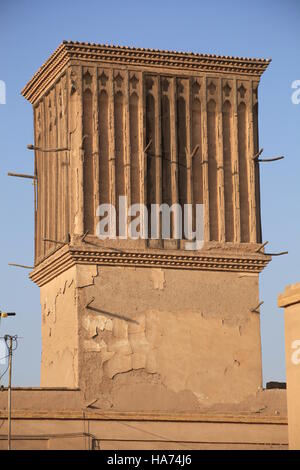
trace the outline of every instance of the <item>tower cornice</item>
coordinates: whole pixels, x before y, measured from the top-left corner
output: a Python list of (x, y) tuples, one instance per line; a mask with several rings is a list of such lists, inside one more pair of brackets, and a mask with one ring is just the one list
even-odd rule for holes
[(194, 52), (182, 52), (152, 49), (139, 48), (81, 42), (64, 41), (53, 53), (45, 63), (38, 70), (22, 91), (22, 95), (32, 103), (34, 104), (43, 94), (51, 83), (57, 78), (65, 67), (73, 61), (80, 61), (83, 65), (87, 64), (96, 63), (106, 64), (110, 66), (127, 66), (152, 70), (162, 68), (184, 73), (218, 73), (239, 75), (259, 78), (266, 69), (271, 61), (270, 59), (252, 58), (193, 53)]
[(259, 274), (266, 266), (269, 262), (271, 258), (270, 256), (254, 252), (244, 253), (235, 252), (229, 253), (215, 251), (204, 250), (195, 254), (191, 252), (176, 250), (165, 251), (159, 250), (127, 250), (117, 251), (104, 248), (89, 248), (87, 247), (66, 245), (53, 253), (36, 266), (30, 274), (30, 278), (40, 287), (45, 284), (71, 267), (77, 265), (91, 265), (123, 267), (177, 269), (208, 271), (221, 271), (243, 273), (250, 273)]

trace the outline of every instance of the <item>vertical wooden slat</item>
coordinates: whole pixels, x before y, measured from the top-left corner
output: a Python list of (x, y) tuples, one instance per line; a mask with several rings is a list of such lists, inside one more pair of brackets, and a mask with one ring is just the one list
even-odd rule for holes
[(202, 82), (201, 91), (200, 89), (201, 97), (201, 110), (202, 136), (202, 157), (203, 179), (203, 193), (204, 215), (204, 242), (209, 241), (210, 239), (210, 227), (209, 204), (209, 197), (208, 174), (208, 150), (207, 127), (207, 82), (206, 77), (203, 77)]
[(253, 100), (252, 85), (252, 81), (249, 82), (250, 86), (247, 91), (247, 98), (246, 102), (248, 111), (247, 113), (248, 117), (248, 138), (247, 153), (248, 175), (249, 200), (250, 220), (250, 242), (256, 243), (257, 239), (257, 224), (256, 215), (255, 172), (255, 163), (253, 157), (255, 153), (254, 144), (254, 130), (253, 107)]
[[(186, 157), (185, 161), (186, 165), (186, 203), (192, 207), (193, 201), (192, 181), (193, 175), (193, 160), (192, 152), (193, 154), (192, 141), (192, 118), (191, 114), (192, 106), (192, 91), (191, 84), (192, 86), (191, 78), (185, 81), (184, 91), (184, 95), (186, 106), (186, 123), (185, 127), (186, 131), (186, 146), (185, 153)], [(192, 230), (193, 215), (193, 211), (189, 209), (188, 216), (188, 227), (185, 227), (185, 216), (184, 212), (185, 208), (183, 206), (182, 211), (182, 239), (189, 235), (187, 229)]]
[[(48, 237), (48, 218), (49, 214), (48, 199), (49, 182), (48, 159), (48, 153), (42, 152), (43, 158), (43, 162), (44, 184), (43, 183), (44, 191), (44, 205), (43, 210), (44, 214), (43, 227), (42, 242), (44, 249), (44, 256), (47, 254), (49, 242), (44, 241), (44, 238)], [(47, 130), (48, 122), (48, 115), (47, 111), (48, 105), (48, 95), (45, 95), (43, 102), (44, 103), (43, 110), (44, 117), (43, 118), (44, 125), (43, 128), (43, 149), (46, 149), (48, 144)]]
[[(46, 173), (45, 180), (46, 204), (45, 229), (44, 238), (51, 238), (51, 229), (50, 231), (51, 223), (51, 217), (52, 207), (51, 200), (52, 178), (52, 166), (51, 162), (52, 152), (43, 152), (44, 156)], [(44, 149), (50, 149), (50, 131), (49, 131), (52, 119), (51, 114), (51, 109), (48, 108), (51, 107), (50, 93), (45, 98), (45, 142)], [(52, 243), (44, 240), (45, 248), (45, 254), (47, 254), (51, 248)]]
[(234, 195), (233, 199), (234, 203), (234, 243), (241, 243), (240, 211), (240, 195), (239, 172), (238, 149), (238, 123), (237, 100), (237, 82), (236, 78), (233, 82), (233, 119), (232, 142), (232, 149), (233, 181), (234, 181), (233, 188)]
[(191, 169), (192, 191), (193, 215), (193, 230), (196, 230), (196, 204), (204, 204), (203, 199), (203, 174), (204, 166), (202, 160), (204, 156), (202, 149), (202, 125), (201, 118), (202, 114), (201, 109), (201, 101), (203, 101), (203, 93), (202, 95), (202, 100), (200, 94), (201, 87), (198, 79), (193, 79), (191, 83), (191, 91), (192, 95), (191, 104), (191, 119), (192, 123), (191, 128), (192, 129), (191, 136), (192, 143), (191, 148), (192, 154)]
[(184, 223), (184, 219), (185, 205), (191, 201), (190, 184), (191, 158), (191, 145), (190, 120), (188, 119), (189, 111), (189, 80), (181, 78), (177, 80), (177, 150), (178, 172), (178, 201), (180, 205), (182, 214), (181, 215), (182, 239), (186, 238)]
[[(49, 154), (49, 160), (51, 171), (50, 199), (50, 216), (48, 232), (49, 232), (49, 237), (53, 240), (57, 240), (57, 152), (54, 151)], [(56, 101), (56, 91), (55, 87), (50, 91), (51, 107), (51, 127), (49, 130), (49, 147), (53, 149), (57, 148), (57, 124)], [(50, 247), (51, 250), (55, 249), (58, 245), (54, 242), (51, 242)]]
[(155, 203), (156, 199), (156, 150), (157, 133), (156, 124), (156, 116), (158, 103), (157, 102), (157, 95), (156, 90), (155, 77), (147, 76), (146, 81), (146, 149), (145, 173), (146, 177), (145, 184), (147, 189), (146, 193), (146, 197), (148, 213), (148, 236), (149, 234), (148, 244), (153, 243), (150, 239), (152, 230), (151, 221), (151, 205)]
[(247, 121), (247, 108), (245, 100), (245, 88), (242, 82), (238, 88), (238, 150), (239, 172), (239, 177), (240, 207), (241, 233), (241, 243), (248, 243), (250, 240), (250, 220), (249, 213), (250, 215), (249, 204), (249, 175), (247, 157), (248, 154), (247, 149), (247, 140), (248, 136)]
[(90, 234), (94, 234), (95, 220), (95, 185), (94, 162), (94, 144), (95, 140), (94, 123), (95, 101), (95, 96), (94, 92), (95, 86), (95, 70), (91, 68), (83, 69), (83, 149), (84, 153), (83, 170), (84, 213), (84, 232), (88, 231)]
[[(254, 145), (254, 153), (256, 154), (259, 150), (258, 120), (258, 88), (259, 82), (253, 80), (252, 83), (252, 90), (251, 88), (252, 98), (253, 123)], [(259, 163), (255, 163), (255, 182), (256, 204), (256, 222), (257, 232), (256, 239), (257, 243), (262, 243), (261, 215), (260, 204), (260, 172)]]
[(75, 174), (74, 161), (76, 153), (75, 146), (75, 137), (79, 123), (79, 113), (76, 104), (77, 82), (74, 84), (72, 76), (75, 75), (73, 69), (69, 69), (67, 77), (67, 108), (69, 128), (68, 137), (68, 146), (70, 150), (68, 153), (67, 167), (68, 173), (66, 181), (69, 189), (66, 203), (68, 208), (69, 218), (69, 228), (70, 234), (75, 232), (75, 186)]
[(123, 73), (121, 77), (120, 71), (115, 71), (114, 78), (115, 85), (114, 100), (114, 120), (115, 130), (114, 128), (115, 136), (115, 186), (116, 202), (117, 236), (121, 238), (125, 237), (124, 227), (120, 223), (123, 216), (120, 197), (124, 197), (125, 193), (125, 136), (124, 91), (124, 80)]
[(135, 73), (131, 75), (129, 89), (129, 123), (130, 145), (130, 153), (129, 157), (130, 163), (130, 200), (131, 204), (135, 204), (140, 203), (140, 151), (139, 142), (140, 124), (139, 113), (141, 96), (140, 95), (138, 85), (137, 87), (139, 81)]
[(108, 91), (109, 85), (108, 81), (109, 79), (107, 70), (99, 70), (98, 75), (98, 83), (98, 136), (99, 161), (98, 180), (99, 204), (106, 204), (110, 202), (110, 158), (109, 125), (109, 100)]
[(193, 193), (192, 188), (193, 174), (192, 153), (194, 150), (192, 147), (192, 118), (191, 114), (192, 106), (192, 80), (190, 77), (187, 82), (187, 86), (185, 90), (186, 106), (186, 152), (187, 174), (187, 204), (193, 204)]
[[(46, 230), (47, 222), (46, 223), (47, 212), (47, 162), (45, 158), (46, 153), (40, 152), (41, 165), (40, 170), (41, 172), (39, 180), (39, 189), (41, 196), (41, 202), (39, 210), (41, 214), (41, 254), (44, 258), (46, 251), (46, 243), (42, 240), (46, 235)], [(45, 148), (46, 142), (46, 137), (45, 132), (46, 127), (45, 116), (45, 109), (46, 105), (45, 100), (46, 100), (45, 96), (41, 102), (41, 138), (40, 142), (41, 144), (41, 148)]]
[(147, 165), (145, 149), (146, 145), (146, 104), (145, 81), (145, 76), (142, 71), (139, 76), (139, 83), (138, 90), (140, 98), (139, 101), (139, 143), (140, 165), (140, 200), (141, 204), (146, 204), (147, 200), (147, 184), (146, 175)]
[(100, 191), (99, 180), (100, 176), (99, 171), (99, 118), (99, 97), (98, 74), (98, 69), (99, 68), (95, 67), (93, 75), (93, 85), (92, 83), (93, 91), (93, 140), (92, 144), (93, 150), (93, 157), (94, 179), (93, 183), (94, 191), (94, 230), (96, 226), (96, 212), (98, 207), (100, 203)]
[[(34, 182), (35, 186), (36, 200), (36, 221), (35, 240), (36, 244), (35, 259), (35, 263), (38, 261), (42, 254), (43, 245), (42, 242), (42, 217), (43, 211), (41, 202), (42, 190), (42, 180), (43, 176), (42, 167), (42, 155), (40, 151), (35, 151), (35, 175), (37, 179)], [(43, 107), (42, 100), (35, 109), (35, 145), (41, 148), (42, 144), (42, 105)]]
[(70, 235), (73, 229), (72, 226), (72, 208), (71, 173), (71, 161), (70, 157), (71, 153), (71, 125), (72, 119), (69, 113), (70, 111), (70, 84), (66, 73), (65, 78), (64, 107), (65, 119), (66, 124), (65, 127), (67, 133), (65, 137), (65, 141), (66, 146), (69, 150), (64, 153), (65, 182), (66, 194), (64, 200), (65, 209), (66, 227), (66, 240), (68, 240), (68, 234)]
[[(53, 173), (52, 165), (53, 163), (53, 154), (54, 153), (50, 152), (45, 153), (47, 162), (47, 208), (47, 224), (46, 233), (45, 237), (51, 239), (52, 237), (52, 195)], [(46, 125), (47, 123), (46, 132), (46, 144), (45, 148), (50, 150), (51, 146), (51, 133), (50, 129), (52, 124), (52, 114), (51, 91), (47, 96), (47, 105), (46, 110), (47, 118)], [(46, 248), (48, 254), (52, 248), (52, 242), (46, 242)]]
[(70, 155), (70, 163), (71, 171), (70, 182), (71, 192), (70, 197), (72, 205), (72, 232), (77, 235), (82, 235), (84, 228), (84, 213), (83, 172), (83, 160), (84, 156), (83, 145), (83, 96), (82, 73), (82, 67), (78, 66), (73, 66), (70, 70), (70, 90), (69, 115), (72, 120), (70, 127), (70, 146), (71, 150)]
[[(33, 180), (34, 188), (34, 265), (39, 257), (40, 243), (40, 212), (38, 206), (38, 201), (39, 197), (38, 190), (37, 180)], [(39, 146), (39, 137), (38, 139), (39, 131), (39, 125), (38, 121), (39, 109), (39, 105), (36, 107), (34, 107), (34, 142), (35, 146)], [(35, 150), (34, 159), (34, 175), (36, 178), (39, 173), (39, 152)]]
[(218, 199), (218, 213), (219, 241), (221, 242), (225, 242), (225, 213), (224, 190), (224, 173), (223, 150), (223, 140), (222, 103), (223, 99), (222, 86), (222, 81), (221, 77), (218, 81), (217, 91), (218, 89), (217, 102), (217, 166), (218, 164), (217, 171)]
[(83, 130), (83, 82), (82, 78), (83, 72), (83, 68), (79, 66), (78, 85), (79, 92), (78, 94), (77, 107), (79, 115), (79, 121), (80, 125), (77, 134), (78, 161), (78, 165), (76, 174), (77, 186), (77, 213), (75, 217), (75, 230), (77, 234), (84, 234), (84, 160), (83, 137), (84, 137)]
[(131, 204), (131, 154), (130, 131), (130, 101), (129, 78), (129, 72), (128, 69), (125, 73), (124, 82), (124, 125), (125, 129), (124, 138), (124, 155), (125, 189), (125, 195), (127, 198), (127, 231), (130, 220), (128, 215), (128, 211)]
[[(139, 137), (138, 135), (139, 143), (140, 172), (140, 203), (146, 206), (147, 202), (147, 155), (145, 151), (146, 145), (146, 109), (145, 74), (141, 71), (138, 76), (139, 81), (138, 83), (139, 105)], [(141, 216), (143, 227), (145, 227), (146, 222), (147, 218), (143, 212)]]
[[(62, 189), (61, 187), (62, 212), (61, 210), (63, 222), (62, 227), (62, 241), (68, 241), (68, 235), (70, 231), (69, 222), (69, 213), (70, 209), (69, 204), (69, 190), (70, 192), (68, 179), (69, 177), (69, 152), (67, 151), (62, 152), (61, 161)], [(65, 74), (61, 81), (62, 100), (61, 107), (62, 112), (61, 129), (61, 144), (63, 148), (69, 148), (69, 139), (68, 116), (68, 91), (67, 78)]]
[(210, 240), (214, 241), (218, 241), (219, 237), (219, 219), (218, 215), (219, 211), (219, 200), (217, 170), (218, 163), (217, 160), (217, 108), (215, 96), (215, 91), (216, 87), (211, 81), (208, 88), (210, 95), (207, 105), (207, 126), (208, 148), (208, 174), (209, 196), (210, 222)]
[[(155, 200), (156, 204), (161, 205), (162, 201), (162, 159), (161, 136), (161, 80), (159, 74), (155, 78), (155, 86), (154, 90), (155, 100), (156, 105), (155, 108)], [(161, 241), (161, 217), (159, 217), (158, 221), (158, 228), (159, 238)]]
[(161, 90), (162, 90), (161, 97), (161, 126), (162, 148), (162, 202), (165, 204), (172, 205), (172, 194), (171, 181), (172, 183), (171, 170), (172, 165), (171, 156), (171, 149), (170, 108), (170, 84), (168, 79), (163, 78), (161, 84), (162, 85)]
[(109, 130), (109, 196), (109, 202), (116, 208), (116, 188), (115, 181), (116, 177), (115, 170), (115, 134), (114, 111), (114, 81), (113, 70), (110, 70), (109, 73)]
[(83, 140), (83, 97), (82, 74), (82, 67), (79, 66), (75, 68), (77, 75), (77, 89), (74, 96), (74, 113), (77, 117), (72, 141), (73, 147), (73, 151), (70, 157), (72, 162), (73, 172), (71, 183), (72, 184), (73, 200), (74, 233), (78, 235), (82, 235), (84, 231), (84, 197), (83, 190), (84, 178), (83, 165), (84, 161)]
[(227, 82), (223, 90), (227, 92), (223, 98), (222, 111), (223, 139), (223, 156), (224, 178), (224, 194), (225, 216), (225, 240), (229, 242), (234, 242), (234, 217), (233, 180), (234, 176), (233, 174), (232, 151), (232, 124), (233, 120), (232, 115), (232, 107), (231, 100), (232, 89)]
[[(64, 157), (63, 152), (58, 152), (57, 155), (57, 240), (63, 240), (64, 236), (64, 228), (63, 205), (64, 190), (63, 167), (63, 159)], [(56, 85), (56, 99), (57, 121), (57, 147), (60, 148), (64, 147), (62, 143), (64, 138), (62, 131), (63, 123), (62, 100), (62, 78)]]
[[(170, 93), (170, 133), (171, 163), (171, 199), (172, 205), (178, 203), (178, 170), (177, 147), (177, 95), (176, 78), (173, 77), (170, 81), (171, 88)], [(177, 223), (174, 218), (173, 212), (172, 214), (172, 223), (171, 238), (174, 238), (175, 223)]]
[[(62, 219), (60, 209), (61, 211), (61, 200), (60, 196), (61, 190), (60, 166), (61, 154), (60, 152), (53, 152), (53, 173), (54, 177), (53, 186), (53, 194), (52, 196), (54, 208), (53, 211), (53, 240), (61, 240), (61, 229)], [(53, 90), (53, 137), (51, 145), (54, 148), (60, 148), (59, 129), (59, 102), (58, 104), (59, 95), (58, 90), (59, 84), (56, 84)], [(59, 244), (55, 243), (54, 246), (56, 248), (60, 246)]]

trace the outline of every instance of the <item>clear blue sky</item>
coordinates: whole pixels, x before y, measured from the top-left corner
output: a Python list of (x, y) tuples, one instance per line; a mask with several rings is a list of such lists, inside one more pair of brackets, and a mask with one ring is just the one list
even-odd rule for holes
[(0, 310), (16, 310), (18, 317), (2, 320), (0, 334), (17, 334), (21, 337), (14, 364), (14, 385), (39, 385), (40, 350), (41, 346), (39, 290), (28, 278), (28, 270), (8, 267), (8, 261), (31, 265), (33, 261), (33, 187), (30, 180), (13, 179), (6, 176), (7, 171), (33, 173), (33, 153), (25, 149), (27, 144), (33, 142), (32, 106), (19, 94), (21, 89), (59, 44), (63, 39), (227, 55), (273, 58), (271, 65), (262, 77), (259, 94), (259, 114), (260, 146), (265, 149), (265, 156), (285, 154), (286, 160), (261, 166), (261, 187), (263, 239), (269, 241), (268, 251), (288, 250), (290, 255), (275, 258), (261, 276), (260, 284), (261, 298), (264, 302), (261, 312), (264, 381), (285, 380), (284, 333), (283, 313), (276, 305), (277, 296), (287, 284), (300, 281), (299, 219), (300, 121), (300, 105), (291, 104), (291, 83), (300, 78), (300, 0), (239, 0), (223, 1), (131, 0), (124, 1), (81, 0), (47, 1), (1, 0), (0, 5), (0, 79), (5, 81), (7, 88), (7, 105), (0, 105), (0, 153), (1, 157), (0, 172), (1, 218), (0, 243), (1, 248), (0, 267)]

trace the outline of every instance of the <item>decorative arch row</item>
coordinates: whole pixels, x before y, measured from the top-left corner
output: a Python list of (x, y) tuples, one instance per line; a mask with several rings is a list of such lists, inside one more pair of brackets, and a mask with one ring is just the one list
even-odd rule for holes
[(195, 204), (204, 204), (204, 236), (206, 241), (233, 242), (261, 242), (259, 199), (259, 170), (251, 157), (258, 151), (258, 124), (257, 81), (233, 78), (197, 77), (186, 76), (178, 77), (126, 70), (79, 66), (71, 69), (40, 102), (35, 109), (35, 140), (42, 148), (70, 146), (71, 152), (36, 153), (36, 169), (38, 182), (36, 216), (36, 258), (42, 257), (59, 245), (52, 242), (45, 242), (44, 238), (64, 240), (72, 233), (96, 233), (96, 208), (103, 203), (115, 203), (118, 212), (119, 196), (127, 196), (128, 204), (143, 203), (149, 207), (152, 203), (180, 204), (183, 208), (188, 202), (193, 205), (192, 225), (195, 230)]
[[(198, 78), (153, 77), (146, 82), (146, 91), (147, 141), (151, 142), (147, 173), (148, 199), (149, 203), (157, 202), (171, 204), (177, 201), (183, 208), (185, 203), (193, 203), (193, 229), (195, 226), (195, 204), (204, 204), (205, 216), (205, 240), (210, 241), (243, 243), (260, 241), (259, 174), (252, 157), (258, 151), (257, 98), (257, 84), (250, 82), (244, 83), (237, 80)], [(155, 146), (154, 132), (157, 127), (160, 134), (160, 142)], [(156, 197), (160, 192), (154, 190), (156, 181), (161, 185), (161, 198)], [(154, 177), (161, 170), (161, 180)], [(160, 127), (156, 122), (160, 119)], [(153, 159), (159, 161), (157, 165)]]

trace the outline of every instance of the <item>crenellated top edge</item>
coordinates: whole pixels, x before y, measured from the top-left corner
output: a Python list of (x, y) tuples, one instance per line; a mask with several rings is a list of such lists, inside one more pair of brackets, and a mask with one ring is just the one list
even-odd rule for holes
[(47, 86), (61, 71), (70, 60), (76, 60), (84, 62), (92, 62), (116, 64), (139, 67), (163, 68), (181, 71), (208, 72), (224, 73), (249, 76), (259, 78), (266, 69), (271, 61), (271, 59), (262, 59), (228, 56), (220, 56), (212, 54), (202, 54), (191, 52), (182, 52), (154, 49), (138, 48), (125, 46), (89, 43), (83, 42), (64, 41), (59, 46), (34, 75), (22, 91), (22, 95), (33, 104), (45, 90)]

